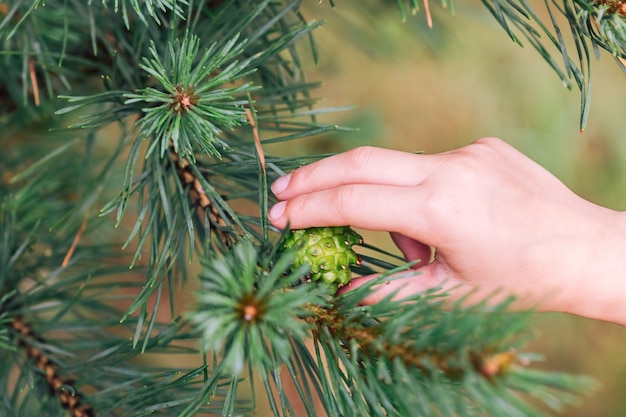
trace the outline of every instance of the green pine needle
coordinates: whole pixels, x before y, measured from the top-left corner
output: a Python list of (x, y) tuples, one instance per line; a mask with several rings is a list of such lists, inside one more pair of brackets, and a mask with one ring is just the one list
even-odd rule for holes
[[(224, 129), (231, 129), (243, 123), (245, 119), (245, 95), (255, 90), (249, 83), (237, 83), (254, 71), (248, 59), (240, 62), (236, 59), (242, 52), (244, 43), (240, 43), (237, 37), (228, 41), (219, 49), (215, 43), (199, 55), (200, 43), (197, 36), (186, 33), (183, 39), (170, 46), (165, 54), (159, 55), (153, 41), (149, 49), (152, 59), (144, 58), (140, 68), (153, 77), (160, 83), (164, 91), (148, 87), (125, 95), (126, 99), (125, 104), (139, 103), (154, 106), (142, 109), (143, 115), (139, 123), (139, 134), (142, 139), (150, 138), (154, 141), (149, 148), (147, 156), (157, 149), (162, 158), (172, 144), (175, 152), (186, 158), (194, 159), (197, 153), (220, 157), (218, 147), (224, 149), (228, 145), (219, 137)], [(228, 84), (232, 86), (218, 88)]]
[[(188, 5), (187, 0), (112, 0), (113, 4), (113, 9), (115, 13), (122, 12), (123, 18), (127, 28), (130, 28), (130, 22), (131, 18), (129, 14), (129, 5), (139, 18), (146, 24), (148, 23), (145, 14), (153, 18), (156, 22), (160, 24), (160, 13), (174, 12), (178, 16), (182, 18), (184, 10), (183, 7)], [(106, 7), (108, 6), (109, 0), (102, 0), (102, 5)], [(92, 0), (89, 1), (90, 4)]]
[(285, 253), (274, 265), (270, 265), (266, 253), (245, 241), (231, 249), (228, 253), (205, 262), (201, 277), (202, 289), (198, 294), (195, 308), (189, 315), (201, 337), (202, 347), (209, 351), (220, 351), (223, 358), (222, 366), (236, 375), (241, 372), (246, 364), (256, 369), (260, 368), (271, 370), (288, 361), (291, 354), (291, 338), (302, 343), (307, 335), (308, 325), (301, 318), (308, 314), (306, 305), (323, 303), (322, 290), (315, 290), (307, 286), (291, 287), (304, 276), (304, 269), (290, 273), (293, 253)]
[[(590, 62), (593, 54), (597, 54), (600, 49), (604, 49), (614, 56), (621, 67), (624, 67), (620, 60), (626, 58), (626, 11), (617, 6), (617, 2), (601, 0), (594, 1), (586, 0), (547, 0), (545, 5), (549, 18), (547, 23), (535, 10), (537, 6), (532, 5), (523, 0), (510, 1), (500, 0), (483, 0), (483, 3), (513, 40), (522, 45), (516, 33), (521, 33), (557, 73), (566, 87), (570, 89), (573, 81), (581, 92), (580, 129), (584, 130), (588, 116), (591, 98), (591, 73)], [(556, 20), (563, 16), (570, 25), (570, 39), (566, 39), (565, 32), (560, 29), (561, 23)], [(563, 61), (562, 67), (558, 65), (556, 61)], [(560, 57), (556, 60), (555, 55)]]

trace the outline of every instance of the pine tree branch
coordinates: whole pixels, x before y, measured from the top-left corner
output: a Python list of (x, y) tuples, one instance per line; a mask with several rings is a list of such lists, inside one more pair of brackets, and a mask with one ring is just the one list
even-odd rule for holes
[(373, 306), (355, 306), (342, 295), (333, 305), (317, 309), (324, 319), (318, 321), (314, 313), (307, 316), (307, 320), (313, 324), (318, 365), (327, 370), (322, 379), (325, 394), (324, 398), (338, 414), (385, 416), (419, 415), (424, 417), (455, 416), (509, 415), (533, 417), (546, 415), (527, 398), (532, 385), (544, 377), (535, 399), (557, 408), (570, 399), (570, 391), (586, 392), (591, 385), (587, 379), (570, 376), (564, 379), (557, 375), (527, 369), (532, 356), (517, 351), (524, 338), (519, 326), (524, 327), (524, 317), (504, 315), (505, 306), (488, 312), (480, 305), (464, 307), (454, 306), (450, 310), (436, 300), (441, 296), (434, 293), (399, 301), (386, 299)]
[[(315, 334), (318, 339), (322, 336), (321, 328), (327, 328), (334, 339), (341, 340), (346, 354), (350, 355), (352, 342), (356, 343), (361, 351), (371, 360), (383, 356), (392, 361), (399, 359), (407, 366), (415, 368), (427, 376), (435, 372), (441, 373), (451, 380), (462, 379), (469, 369), (453, 364), (459, 361), (459, 357), (451, 352), (445, 353), (437, 352), (430, 349), (417, 350), (405, 341), (393, 343), (381, 338), (383, 322), (379, 322), (372, 326), (365, 326), (361, 323), (350, 320), (338, 310), (332, 306), (308, 305), (310, 313), (305, 320), (316, 327)], [(517, 361), (514, 351), (496, 352), (489, 350), (483, 352), (467, 351), (467, 361), (473, 365), (473, 370), (489, 379), (503, 375), (510, 366)]]
[[(549, 0), (544, 3), (549, 18), (540, 17), (535, 11), (535, 7), (522, 0), (511, 1), (499, 0), (482, 0), (482, 2), (514, 41), (523, 45), (516, 33), (521, 33), (555, 71), (569, 89), (572, 85), (572, 80), (581, 92), (580, 127), (583, 131), (587, 121), (591, 97), (591, 54), (598, 54), (600, 49), (604, 49), (614, 56), (618, 65), (626, 71), (626, 66), (619, 60), (626, 58), (626, 21), (621, 2), (609, 0)], [(567, 31), (561, 29), (560, 17), (565, 18), (571, 34), (570, 40), (566, 38)], [(559, 59), (563, 64), (558, 64)]]
[[(171, 324), (158, 323), (150, 328), (152, 334), (141, 349), (135, 349), (129, 341), (129, 336), (138, 324), (136, 319), (127, 320), (124, 324), (119, 324), (121, 296), (125, 290), (137, 290), (142, 284), (140, 280), (122, 276), (112, 279), (111, 274), (119, 274), (127, 268), (117, 267), (102, 257), (102, 249), (92, 248), (93, 254), (85, 247), (78, 248), (71, 266), (60, 272), (50, 267), (61, 262), (65, 245), (59, 245), (32, 273), (42, 279), (21, 279), (13, 286), (26, 289), (22, 291), (17, 290), (0, 295), (0, 343), (0, 366), (0, 381), (11, 415), (22, 417), (42, 414), (32, 410), (67, 408), (76, 417), (86, 417), (116, 415), (135, 416), (150, 414), (168, 416), (181, 410), (196, 398), (199, 389), (205, 382), (211, 397), (219, 404), (223, 395), (216, 389), (230, 378), (221, 374), (209, 372), (206, 365), (192, 370), (178, 366), (172, 370), (148, 359), (152, 353), (198, 355), (197, 350), (176, 345), (189, 339), (184, 321)], [(199, 414), (220, 409), (201, 402), (195, 409)], [(110, 266), (103, 268), (88, 267), (91, 263), (104, 261)], [(29, 359), (26, 363), (20, 363), (17, 356), (23, 351)], [(40, 384), (29, 382), (33, 375), (41, 375)], [(16, 373), (7, 371), (17, 371), (17, 379), (5, 388), (6, 378), (16, 378)], [(31, 315), (28, 322), (22, 318), (22, 313)], [(47, 398), (58, 401), (58, 406), (50, 403)], [(38, 331), (33, 330), (31, 323), (37, 323)], [(50, 276), (45, 275), (46, 270), (51, 270)], [(236, 410), (245, 411), (238, 404)]]
[[(197, 398), (199, 388), (206, 384), (210, 397), (219, 405), (223, 399), (218, 387), (231, 379), (221, 374), (213, 374), (206, 365), (193, 369), (179, 366), (169, 369), (149, 359), (152, 353), (198, 355), (197, 350), (182, 346), (189, 339), (184, 322), (162, 323), (158, 321), (147, 326), (151, 337), (139, 341), (140, 350), (131, 344), (133, 331), (139, 327), (139, 318), (133, 316), (120, 325), (124, 307), (143, 285), (139, 270), (129, 273), (119, 252), (100, 236), (102, 222), (92, 219), (84, 230), (79, 223), (86, 213), (75, 208), (77, 223), (68, 214), (68, 207), (89, 207), (90, 193), (79, 194), (82, 199), (68, 201), (68, 193), (77, 188), (76, 182), (87, 181), (86, 189), (92, 184), (89, 173), (77, 174), (77, 169), (90, 161), (89, 157), (73, 154), (72, 141), (66, 143), (47, 154), (45, 145), (58, 145), (52, 141), (37, 144), (36, 152), (29, 152), (24, 140), (19, 142), (30, 157), (40, 153), (46, 156), (36, 163), (18, 165), (22, 172), (9, 183), (10, 189), (0, 188), (0, 235), (4, 236), (0, 250), (0, 399), (0, 414), (21, 417), (37, 415), (60, 415), (64, 407), (75, 417), (119, 415), (130, 416), (176, 414)], [(222, 407), (201, 403), (194, 409), (201, 415), (219, 411)], [(239, 401), (232, 409), (243, 413), (246, 409)], [(58, 158), (61, 154), (68, 157), (61, 170)]]
[[(236, 223), (233, 223), (233, 219), (227, 223), (223, 216), (210, 199), (205, 191), (201, 181), (196, 177), (196, 173), (191, 168), (191, 163), (185, 158), (181, 158), (171, 145), (170, 150), (171, 158), (175, 166), (178, 177), (182, 184), (188, 191), (193, 204), (201, 211), (198, 216), (201, 219), (207, 218), (211, 226), (210, 230), (214, 231), (221, 239), (224, 244), (228, 247), (237, 241), (237, 236), (241, 236), (243, 233)], [(235, 230), (227, 230), (235, 228)]]
[[(279, 365), (289, 370), (308, 369), (311, 385), (300, 386), (301, 401), (309, 401), (311, 388), (318, 393), (329, 415), (409, 416), (478, 416), (483, 407), (493, 415), (539, 416), (543, 414), (518, 396), (542, 378), (546, 395), (538, 395), (539, 399), (549, 398), (550, 405), (562, 404), (556, 398), (566, 400), (568, 391), (588, 387), (587, 381), (525, 370), (530, 363), (527, 355), (516, 350), (524, 340), (525, 315), (507, 316), (507, 303), (489, 309), (483, 304), (466, 307), (455, 305), (449, 312), (443, 304), (443, 295), (431, 292), (397, 302), (388, 298), (372, 306), (357, 306), (358, 300), (371, 289), (364, 285), (337, 298), (316, 295), (314, 282), (303, 284), (304, 270), (289, 271), (293, 254), (289, 251), (268, 257), (266, 248), (254, 247), (244, 240), (221, 254), (215, 254), (203, 263), (202, 288), (190, 317), (205, 349), (219, 351), (223, 365), (240, 373), (246, 364), (263, 378), (268, 397), (273, 395), (271, 379)], [(314, 338), (317, 359), (301, 353), (305, 348), (304, 329)], [(275, 404), (274, 413), (290, 415), (290, 406), (288, 401), (282, 408)], [(280, 386), (281, 379), (274, 376), (276, 387)], [(407, 395), (407, 385), (414, 389)]]
[(93, 407), (89, 404), (85, 403), (83, 396), (76, 388), (72, 379), (59, 374), (59, 367), (53, 363), (46, 353), (44, 348), (38, 347), (46, 343), (42, 337), (36, 335), (31, 326), (20, 317), (15, 317), (9, 325), (19, 336), (19, 345), (24, 349), (29, 360), (33, 362), (40, 371), (50, 389), (50, 395), (58, 396), (61, 406), (69, 411), (73, 417), (95, 417), (95, 413)]

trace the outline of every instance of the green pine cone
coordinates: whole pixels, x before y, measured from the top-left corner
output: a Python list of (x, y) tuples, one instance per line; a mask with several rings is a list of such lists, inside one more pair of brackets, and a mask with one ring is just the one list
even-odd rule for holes
[(286, 236), (282, 246), (286, 250), (294, 248), (297, 252), (292, 266), (293, 270), (305, 264), (310, 265), (310, 279), (314, 281), (321, 281), (335, 292), (340, 287), (349, 283), (351, 278), (350, 266), (359, 265), (361, 261), (357, 254), (352, 250), (352, 246), (363, 242), (362, 237), (347, 226), (337, 227), (314, 227), (305, 229), (293, 230)]

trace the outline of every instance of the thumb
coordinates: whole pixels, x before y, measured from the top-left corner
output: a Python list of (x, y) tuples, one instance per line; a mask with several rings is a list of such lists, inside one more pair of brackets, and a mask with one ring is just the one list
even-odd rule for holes
[[(377, 303), (393, 294), (393, 300), (401, 300), (432, 289), (441, 289), (442, 292), (449, 292), (456, 291), (464, 287), (466, 291), (470, 289), (468, 285), (463, 283), (444, 272), (440, 266), (435, 262), (415, 269), (411, 269), (408, 273), (404, 271), (389, 277), (380, 283), (373, 286), (373, 291), (362, 300), (361, 304), (365, 305)], [(366, 284), (379, 277), (379, 275), (370, 275), (351, 280), (350, 284), (343, 287), (339, 290), (339, 295), (348, 292)]]

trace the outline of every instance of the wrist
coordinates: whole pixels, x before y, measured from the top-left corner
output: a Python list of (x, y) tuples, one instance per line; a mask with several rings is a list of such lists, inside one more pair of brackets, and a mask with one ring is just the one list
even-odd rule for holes
[[(596, 217), (586, 217), (587, 224), (592, 224), (593, 231), (587, 228), (581, 227), (589, 233), (584, 237), (584, 249), (573, 255), (569, 262), (579, 269), (578, 273), (570, 276), (563, 276), (566, 296), (566, 301), (561, 311), (589, 318), (617, 323), (626, 326), (626, 212), (619, 212), (603, 208), (597, 207), (598, 211)], [(565, 267), (565, 271), (574, 272)]]

